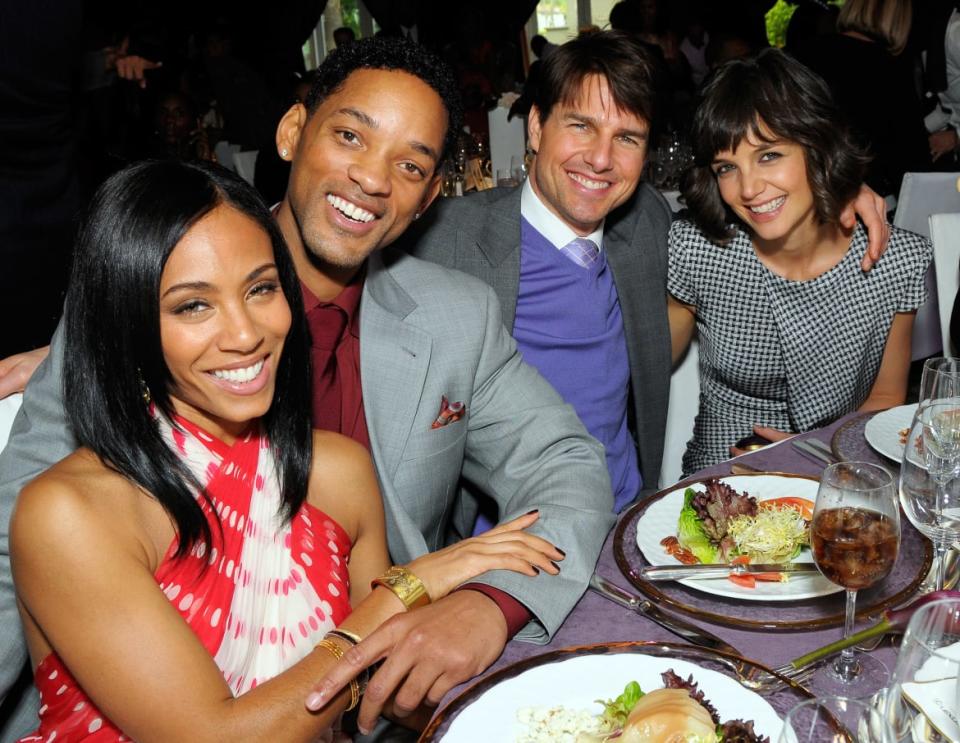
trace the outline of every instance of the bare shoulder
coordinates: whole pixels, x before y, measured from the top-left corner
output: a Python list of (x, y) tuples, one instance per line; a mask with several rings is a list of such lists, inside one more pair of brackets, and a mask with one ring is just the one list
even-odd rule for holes
[(327, 431), (315, 431), (308, 499), (311, 504), (325, 512), (339, 522), (353, 539), (356, 535), (360, 518), (372, 506), (380, 508), (380, 496), (373, 465), (369, 452), (361, 445), (345, 436)]
[(11, 551), (20, 555), (49, 553), (58, 554), (67, 549), (74, 553), (88, 545), (99, 548), (112, 544), (121, 548), (141, 543), (137, 513), (149, 499), (124, 477), (106, 467), (89, 450), (81, 449), (65, 458), (29, 483), (20, 493), (11, 522)]

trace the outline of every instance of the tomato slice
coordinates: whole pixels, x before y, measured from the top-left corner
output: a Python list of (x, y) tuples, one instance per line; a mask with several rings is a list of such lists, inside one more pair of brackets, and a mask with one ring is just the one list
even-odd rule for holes
[(755, 588), (756, 582), (756, 578), (755, 574), (742, 574), (730, 573), (727, 578), (735, 584), (742, 587), (750, 589)]
[(802, 517), (808, 521), (812, 520), (814, 507), (814, 503), (808, 499), (797, 497), (786, 496), (762, 501), (758, 505), (763, 508), (782, 507), (792, 507), (799, 511)]
[(784, 574), (780, 572), (768, 572), (764, 573), (753, 573), (749, 575), (758, 581), (771, 582), (782, 582)]
[(750, 556), (745, 554), (734, 557), (730, 562), (731, 565), (746, 565), (750, 563)]

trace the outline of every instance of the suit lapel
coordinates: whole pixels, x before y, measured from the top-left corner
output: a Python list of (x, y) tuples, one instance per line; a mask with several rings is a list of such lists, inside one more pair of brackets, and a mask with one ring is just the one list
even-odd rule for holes
[(479, 231), (458, 230), (458, 254), (462, 256), (476, 255), (475, 244), (485, 259), (478, 267), (478, 277), (494, 289), (500, 303), (505, 327), (512, 329), (514, 321), (519, 287), (520, 261), (520, 200), (522, 188), (515, 188), (490, 203), (489, 208), (484, 210), (485, 222), (479, 226)]
[(418, 409), (430, 360), (432, 341), (428, 334), (404, 320), (417, 307), (416, 303), (388, 271), (379, 255), (375, 254), (369, 260), (368, 272), (361, 304), (361, 380), (365, 412), (374, 459), (383, 479), (391, 479), (395, 474), (411, 431), (414, 417)]

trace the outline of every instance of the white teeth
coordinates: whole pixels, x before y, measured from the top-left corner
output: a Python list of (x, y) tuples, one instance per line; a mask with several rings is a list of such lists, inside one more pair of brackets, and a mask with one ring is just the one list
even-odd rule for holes
[(747, 207), (754, 213), (767, 213), (775, 210), (781, 206), (784, 202), (786, 197), (782, 196), (758, 206)]
[(352, 203), (332, 194), (328, 194), (326, 198), (329, 203), (348, 217), (354, 220), (366, 223), (371, 221), (376, 218), (374, 214)]
[(212, 372), (215, 377), (234, 383), (246, 383), (251, 381), (257, 377), (262, 369), (264, 364), (264, 359), (248, 367), (240, 369), (216, 370)]
[(595, 181), (575, 173), (569, 173), (569, 177), (589, 189), (596, 190), (604, 189), (610, 186), (609, 182), (599, 181)]

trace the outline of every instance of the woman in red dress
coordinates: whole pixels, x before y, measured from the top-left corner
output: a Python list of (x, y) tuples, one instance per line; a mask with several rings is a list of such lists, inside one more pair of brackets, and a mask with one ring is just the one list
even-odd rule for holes
[[(370, 586), (389, 567), (382, 506), (369, 456), (361, 446), (335, 433), (312, 431), (307, 337), (296, 275), (277, 226), (253, 190), (237, 177), (212, 165), (156, 162), (136, 165), (111, 178), (98, 192), (80, 236), (67, 306), (65, 400), (82, 448), (33, 481), (20, 496), (11, 529), (11, 550), (22, 615), (41, 699), (39, 728), (29, 741), (314, 740), (329, 735), (342, 710), (357, 700), (357, 684), (316, 714), (303, 704), (314, 684), (347, 648), (407, 605), (387, 586)], [(532, 513), (482, 536), (415, 560), (399, 572), (435, 600), (481, 572), (496, 568), (556, 573), (554, 546), (522, 531), (537, 518)]]

